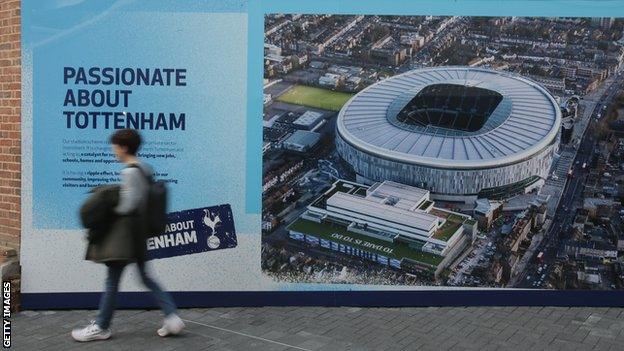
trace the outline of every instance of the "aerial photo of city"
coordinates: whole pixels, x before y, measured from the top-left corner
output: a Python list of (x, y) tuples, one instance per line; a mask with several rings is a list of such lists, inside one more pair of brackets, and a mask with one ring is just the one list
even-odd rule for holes
[(622, 73), (624, 57), (624, 18), (555, 18), (270, 14), (265, 16), (263, 130), (262, 271), (274, 280), (287, 283), (350, 284), (507, 288), (612, 290), (624, 288), (624, 92)]

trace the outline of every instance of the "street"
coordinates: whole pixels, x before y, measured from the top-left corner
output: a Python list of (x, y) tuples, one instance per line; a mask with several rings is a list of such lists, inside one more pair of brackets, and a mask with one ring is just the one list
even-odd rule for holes
[[(534, 252), (545, 252), (544, 264), (535, 266), (530, 266), (521, 274), (515, 287), (536, 288), (544, 287), (548, 277), (552, 272), (556, 258), (557, 251), (563, 239), (566, 239), (567, 232), (576, 214), (574, 210), (575, 205), (581, 201), (581, 195), (588, 170), (582, 166), (590, 164), (596, 143), (596, 127), (599, 115), (602, 111), (603, 106), (611, 104), (617, 96), (623, 85), (623, 80), (614, 78), (599, 91), (603, 93), (593, 104), (594, 108), (589, 115), (589, 120), (580, 123), (587, 123), (575, 157), (571, 164), (572, 176), (567, 178), (556, 212), (552, 217), (553, 222), (543, 240)], [(544, 278), (537, 284), (532, 278), (539, 276)]]

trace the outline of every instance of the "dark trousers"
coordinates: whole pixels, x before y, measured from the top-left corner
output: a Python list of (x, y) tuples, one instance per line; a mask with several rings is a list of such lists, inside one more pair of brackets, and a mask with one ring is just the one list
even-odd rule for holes
[[(124, 262), (111, 262), (107, 264), (108, 270), (105, 289), (100, 301), (99, 309), (99, 313), (96, 321), (97, 325), (106, 330), (110, 325), (116, 304), (116, 297), (120, 280), (124, 269), (128, 263)], [(176, 307), (170, 295), (161, 289), (159, 285), (147, 274), (145, 262), (137, 262), (138, 268), (142, 282), (152, 293), (165, 316), (168, 316), (176, 312)]]

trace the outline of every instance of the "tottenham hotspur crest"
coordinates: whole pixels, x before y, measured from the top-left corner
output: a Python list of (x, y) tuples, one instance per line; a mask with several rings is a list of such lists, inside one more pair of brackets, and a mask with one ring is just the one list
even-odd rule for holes
[(207, 242), (208, 247), (212, 249), (217, 249), (220, 245), (220, 239), (215, 235), (216, 231), (216, 226), (221, 222), (220, 218), (218, 214), (213, 215), (208, 209), (204, 209), (205, 215), (203, 219), (204, 224), (211, 229), (211, 235), (208, 237)]

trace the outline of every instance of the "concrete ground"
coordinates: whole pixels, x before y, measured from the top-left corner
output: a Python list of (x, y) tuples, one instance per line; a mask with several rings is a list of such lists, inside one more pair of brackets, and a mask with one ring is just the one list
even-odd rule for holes
[(113, 336), (111, 340), (82, 343), (73, 342), (69, 334), (72, 328), (86, 324), (95, 317), (95, 311), (76, 310), (72, 311), (25, 311), (12, 316), (12, 350), (266, 350), (530, 350), (624, 350), (624, 308), (489, 307), (449, 308), (378, 308), (272, 307), (259, 308), (222, 308), (181, 310), (180, 315), (186, 322), (187, 328), (184, 335), (162, 339), (155, 334), (161, 319), (159, 311), (131, 310), (117, 311), (112, 326)]

